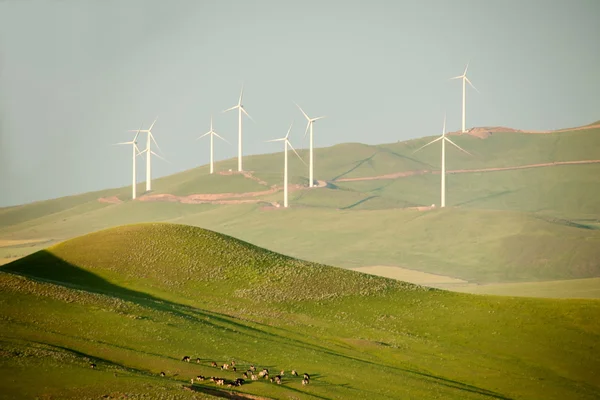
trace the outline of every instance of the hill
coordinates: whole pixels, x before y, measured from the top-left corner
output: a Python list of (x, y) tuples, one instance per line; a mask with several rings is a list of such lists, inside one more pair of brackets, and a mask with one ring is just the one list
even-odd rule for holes
[[(296, 158), (290, 159), (291, 186), (290, 201), (292, 209), (282, 210), (273, 206), (281, 203), (281, 174), (275, 173), (281, 165), (281, 153), (245, 157), (245, 164), (250, 170), (242, 175), (228, 171), (235, 168), (235, 158), (217, 163), (217, 174), (209, 175), (205, 166), (155, 180), (154, 191), (133, 202), (128, 200), (129, 188), (114, 189), (0, 209), (0, 239), (12, 243), (27, 240), (30, 244), (0, 246), (0, 264), (69, 238), (120, 224), (156, 221), (184, 223), (213, 229), (286, 254), (314, 261), (347, 267), (390, 265), (436, 273), (445, 273), (474, 282), (501, 282), (598, 277), (594, 251), (600, 224), (600, 199), (596, 177), (600, 174), (600, 163), (566, 164), (561, 163), (596, 161), (600, 143), (600, 130), (595, 128), (540, 134), (497, 130), (488, 136), (454, 135), (451, 139), (472, 153), (473, 158), (449, 146), (447, 188), (448, 215), (427, 208), (439, 202), (439, 148), (432, 145), (413, 155), (415, 150), (433, 137), (383, 145), (348, 143), (316, 150), (315, 175), (325, 187), (306, 189), (306, 167)], [(463, 238), (459, 244), (438, 236), (434, 244), (429, 233), (438, 231)], [(555, 248), (575, 255), (572, 262), (553, 252)], [(536, 235), (524, 231), (524, 227), (535, 229)], [(474, 244), (473, 237), (483, 238)]]
[[(491, 297), (446, 292), (290, 258), (217, 233), (193, 227), (164, 224), (141, 224), (110, 229), (71, 240), (0, 267), (1, 335), (3, 394), (10, 396), (77, 398), (130, 395), (190, 398), (193, 394), (223, 397), (248, 394), (265, 398), (331, 399), (380, 398), (534, 399), (596, 398), (600, 391), (594, 372), (600, 367), (598, 301), (561, 301)], [(282, 384), (249, 380), (241, 387), (222, 389), (209, 381), (195, 382), (191, 393), (181, 387), (198, 374), (235, 379), (251, 364), (274, 371), (285, 370)], [(210, 368), (210, 362), (227, 363), (235, 359), (239, 372)], [(291, 368), (312, 375), (309, 386), (301, 386), (301, 379), (288, 375)], [(200, 359), (198, 364), (181, 362), (183, 354)]]

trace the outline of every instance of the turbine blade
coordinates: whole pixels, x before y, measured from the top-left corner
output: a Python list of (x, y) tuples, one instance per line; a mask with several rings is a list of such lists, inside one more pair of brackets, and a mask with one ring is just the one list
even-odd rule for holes
[(155, 144), (158, 150), (159, 149), (162, 153), (162, 150), (157, 143), (154, 137), (151, 132), (148, 132), (149, 135), (152, 140)]
[(294, 152), (302, 162), (305, 166), (309, 166), (306, 163), (294, 148), (289, 140), (286, 139), (286, 141), (287, 143)]
[(120, 145), (131, 144), (135, 143), (132, 141), (130, 142), (125, 142), (115, 143), (112, 145)]
[(247, 116), (254, 122), (256, 121), (248, 114), (243, 106), (240, 106), (241, 109), (243, 113)]
[(287, 139), (285, 138), (278, 138), (280, 139), (275, 139), (264, 141), (267, 142), (272, 142), (283, 141)]
[(213, 131), (212, 133), (217, 137), (229, 144), (232, 144), (229, 142), (225, 139), (219, 135), (217, 133)]
[(413, 151), (413, 154), (430, 145), (438, 141), (443, 139), (444, 137), (445, 136), (441, 136), (437, 138), (424, 145), (417, 149), (418, 150)]
[(313, 122), (309, 120), (308, 124), (307, 122), (307, 128), (306, 126), (305, 132), (303, 138), (306, 138), (306, 136), (309, 130), (310, 124)]
[(463, 76), (467, 77), (466, 76), (466, 75), (469, 65), (470, 61), (470, 59), (466, 65), (466, 67), (464, 71)]
[(233, 110), (239, 107), (239, 105), (236, 105), (234, 106), (223, 111), (222, 111), (223, 113), (226, 112)]
[(289, 128), (285, 137), (286, 141), (287, 139), (288, 138), (292, 128), (294, 122), (292, 120), (292, 122)]
[(153, 151), (151, 149), (150, 152), (153, 156), (154, 155), (159, 158), (166, 162), (171, 163), (171, 162), (167, 160)]
[(451, 80), (457, 79), (461, 79), (463, 78), (462, 74), (461, 76), (458, 76), (450, 78), (448, 79)]
[(445, 136), (446, 132), (446, 112), (444, 115), (443, 130), (443, 131), (442, 135)]
[(478, 89), (473, 85), (469, 79), (465, 77), (465, 80), (470, 84), (473, 89), (474, 89), (479, 93), (480, 93)]
[(327, 116), (319, 116), (321, 117), (312, 118), (311, 121), (313, 121), (313, 122), (317, 120), (325, 118)]
[(210, 131), (206, 133), (195, 139), (198, 140), (212, 133), (212, 131)]
[(155, 124), (157, 120), (158, 116), (153, 122), (148, 130), (148, 131), (152, 131), (151, 130)]
[(305, 113), (303, 109), (296, 103), (294, 102), (300, 110), (307, 120), (310, 120), (309, 116)]
[(244, 84), (242, 84), (241, 92), (240, 95), (238, 103), (238, 106), (241, 106), (243, 97), (244, 88)]
[(472, 156), (472, 154), (462, 148), (446, 137), (443, 138), (448, 141), (450, 143), (456, 147), (460, 150), (466, 153), (467, 154)]

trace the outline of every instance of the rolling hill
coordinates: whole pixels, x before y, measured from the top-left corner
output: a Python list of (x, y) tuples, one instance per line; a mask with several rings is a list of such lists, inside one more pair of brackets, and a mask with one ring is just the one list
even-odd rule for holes
[[(218, 174), (209, 175), (207, 165), (153, 181), (154, 191), (133, 202), (128, 200), (129, 188), (113, 189), (0, 209), (0, 239), (12, 243), (0, 247), (0, 259), (7, 262), (63, 240), (101, 229), (128, 223), (157, 221), (183, 223), (212, 229), (288, 255), (349, 268), (372, 265), (389, 265), (442, 274), (481, 283), (534, 281), (599, 277), (597, 244), (600, 222), (599, 163), (560, 165), (554, 163), (599, 160), (600, 128), (593, 128), (551, 133), (495, 132), (487, 136), (453, 135), (451, 139), (472, 153), (473, 157), (448, 148), (447, 210), (428, 210), (429, 205), (439, 203), (439, 147), (430, 146), (417, 153), (412, 152), (432, 138), (426, 138), (383, 145), (348, 143), (316, 150), (316, 177), (326, 182), (326, 187), (306, 189), (306, 168), (294, 157), (289, 160), (292, 185), (289, 210), (273, 208), (281, 199), (281, 175), (275, 173), (281, 161), (281, 153), (245, 157), (246, 175), (227, 172), (237, 166), (235, 158), (217, 163)], [(34, 242), (18, 246), (12, 244), (25, 240)]]
[[(600, 369), (599, 326), (600, 302), (589, 300), (554, 300), (480, 296), (448, 292), (295, 259), (214, 232), (190, 226), (154, 223), (116, 227), (71, 239), (0, 267), (0, 355), (1, 386), (4, 397), (115, 398), (122, 396), (166, 398), (249, 398), (346, 399), (363, 398), (532, 399), (597, 398), (600, 393), (596, 372)], [(209, 381), (198, 381), (191, 385), (189, 379), (198, 375), (222, 377), (232, 381), (252, 364), (269, 370), (271, 377), (284, 369), (281, 386), (264, 379), (247, 381), (242, 387), (222, 388)], [(235, 359), (238, 372), (210, 367), (212, 360), (221, 365)], [(311, 374), (310, 385), (301, 385), (303, 372)], [(184, 355), (192, 356), (192, 364), (180, 361)], [(301, 377), (290, 376), (290, 369), (297, 369)]]

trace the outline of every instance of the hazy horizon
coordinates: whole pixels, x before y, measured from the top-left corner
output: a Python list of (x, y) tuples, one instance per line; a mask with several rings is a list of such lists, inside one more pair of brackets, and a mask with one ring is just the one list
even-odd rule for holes
[[(292, 101), (298, 102), (310, 116), (328, 116), (315, 123), (315, 148), (346, 142), (387, 143), (440, 133), (444, 112), (448, 113), (448, 131), (461, 129), (461, 83), (448, 79), (461, 74), (469, 61), (468, 77), (480, 92), (467, 88), (467, 126), (501, 126), (537, 130), (557, 129), (588, 124), (600, 119), (600, 75), (596, 70), (600, 60), (598, 48), (600, 5), (597, 1), (508, 1), (497, 3), (460, 0), (450, 3), (442, 1), (307, 2), (263, 1), (251, 2), (232, 1), (74, 1), (4, 0), (0, 2), (0, 207), (130, 184), (130, 147), (112, 144), (133, 139), (129, 129), (147, 128), (158, 115), (153, 133), (170, 164), (153, 158), (153, 179), (209, 163), (208, 138), (195, 139), (208, 131), (212, 112), (215, 130), (233, 144), (215, 143), (215, 160), (237, 157), (237, 113), (221, 111), (236, 104), (242, 83), (246, 86), (243, 105), (256, 122), (244, 117), (244, 155), (278, 152), (281, 144), (263, 141), (284, 136), (291, 121), (295, 121), (290, 140), (299, 149), (308, 145), (302, 136), (307, 122)], [(144, 181), (144, 167), (138, 168), (138, 181)]]

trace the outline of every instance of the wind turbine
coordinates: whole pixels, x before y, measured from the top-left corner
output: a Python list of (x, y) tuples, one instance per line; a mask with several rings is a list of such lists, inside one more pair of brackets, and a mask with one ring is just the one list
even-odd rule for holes
[(213, 119), (211, 114), (210, 130), (206, 133), (197, 138), (196, 140), (200, 139), (208, 135), (210, 135), (210, 174), (213, 174), (213, 137), (216, 136), (226, 142), (229, 143), (229, 142), (219, 135), (213, 130)]
[(310, 118), (299, 105), (295, 103), (305, 117), (308, 121), (307, 127), (305, 131), (305, 137), (308, 130), (310, 130), (309, 149), (309, 187), (314, 187), (313, 172), (313, 167), (314, 169), (313, 160), (313, 125), (314, 121), (325, 118), (325, 116), (316, 117), (314, 118)]
[(238, 110), (238, 171), (242, 172), (242, 112), (252, 120), (254, 121), (250, 115), (246, 111), (242, 103), (243, 94), (244, 88), (242, 84), (242, 87), (239, 99), (237, 105), (223, 111), (224, 112), (233, 110), (237, 108)]
[(154, 155), (166, 161), (165, 159), (157, 154), (151, 150), (151, 141), (153, 141), (158, 149), (161, 150), (157, 143), (151, 131), (157, 120), (156, 118), (148, 130), (139, 130), (139, 132), (147, 133), (147, 140), (146, 149), (139, 154), (146, 153), (146, 191), (151, 191), (151, 155)]
[(479, 94), (479, 92), (474, 86), (471, 82), (466, 76), (467, 71), (469, 63), (467, 63), (466, 67), (463, 74), (462, 75), (451, 78), (450, 79), (450, 80), (457, 79), (462, 79), (462, 133), (465, 133), (466, 111), (466, 82), (468, 82)]
[(441, 136), (435, 139), (421, 147), (413, 152), (413, 154), (419, 151), (425, 147), (436, 142), (441, 140), (442, 142), (441, 170), (441, 208), (445, 207), (446, 183), (445, 174), (446, 176), (445, 157), (445, 145), (446, 141), (450, 143), (459, 149), (467, 154), (472, 156), (472, 154), (463, 149), (452, 141), (446, 136), (446, 115), (444, 115), (443, 131)]
[(267, 142), (271, 142), (284, 141), (284, 208), (288, 208), (288, 158), (287, 151), (288, 145), (300, 159), (306, 166), (306, 164), (290, 143), (288, 138), (292, 128), (294, 122), (292, 122), (285, 137), (283, 138), (276, 139), (265, 141)]
[(138, 129), (134, 138), (132, 141), (126, 142), (116, 143), (116, 145), (132, 144), (132, 165), (132, 199), (136, 199), (136, 156), (142, 154), (137, 146), (137, 138), (140, 132), (141, 127)]

